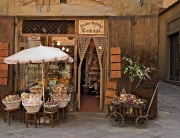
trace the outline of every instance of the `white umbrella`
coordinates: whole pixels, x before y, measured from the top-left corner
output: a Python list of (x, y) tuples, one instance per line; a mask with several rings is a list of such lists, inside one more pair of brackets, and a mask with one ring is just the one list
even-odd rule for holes
[(42, 78), (43, 96), (43, 102), (45, 102), (44, 97), (44, 85), (43, 64), (45, 62), (60, 61), (69, 62), (73, 62), (73, 59), (67, 54), (58, 48), (51, 47), (45, 46), (40, 46), (36, 47), (23, 50), (17, 53), (6, 58), (4, 58), (4, 63), (9, 64), (17, 64), (17, 63), (21, 64), (30, 63), (41, 63), (42, 65)]
[(39, 46), (37, 47), (31, 48), (23, 50), (19, 52), (4, 59), (4, 62), (7, 64), (14, 64), (21, 63), (19, 64), (26, 63), (39, 63), (55, 61), (62, 61), (73, 62), (73, 59), (67, 54), (58, 48), (43, 46)]

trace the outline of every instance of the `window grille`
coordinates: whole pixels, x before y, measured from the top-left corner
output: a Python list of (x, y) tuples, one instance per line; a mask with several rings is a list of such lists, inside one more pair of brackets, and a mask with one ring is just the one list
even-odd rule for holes
[(32, 33), (49, 34), (75, 34), (75, 21), (73, 20), (23, 20), (22, 23), (22, 33)]

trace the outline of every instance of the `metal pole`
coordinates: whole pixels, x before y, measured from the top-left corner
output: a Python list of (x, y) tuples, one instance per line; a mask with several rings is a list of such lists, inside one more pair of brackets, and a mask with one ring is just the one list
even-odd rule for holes
[(43, 62), (41, 63), (42, 65), (42, 84), (43, 96), (43, 106), (44, 108), (45, 100), (44, 87), (44, 77), (43, 73), (44, 75), (43, 70)]

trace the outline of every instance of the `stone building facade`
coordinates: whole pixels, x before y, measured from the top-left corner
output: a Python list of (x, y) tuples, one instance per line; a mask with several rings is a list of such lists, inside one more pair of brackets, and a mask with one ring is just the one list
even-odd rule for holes
[(138, 15), (146, 15), (157, 14), (157, 1), (152, 0), (148, 0), (144, 1), (144, 3), (142, 7), (140, 7), (140, 1), (138, 0), (125, 0), (127, 1), (121, 0), (66, 0), (65, 2), (60, 0), (36, 0), (38, 1), (32, 0), (0, 0), (0, 3), (1, 15), (22, 16), (24, 15), (29, 16), (33, 16), (31, 15), (38, 16), (81, 16), (85, 15), (86, 16), (90, 15), (97, 16), (101, 15), (104, 16), (106, 15), (111, 16), (117, 16)]
[[(110, 62), (109, 59), (110, 47), (115, 46), (123, 47), (122, 54), (128, 54), (134, 58), (133, 54), (145, 56), (142, 59), (145, 64), (148, 63), (157, 67), (156, 56), (157, 58), (158, 36), (158, 22), (157, 18), (158, 10), (158, 1), (150, 0), (143, 1), (142, 5), (139, 0), (0, 0), (0, 10), (1, 20), (5, 20), (6, 15), (14, 21), (11, 25), (14, 27), (15, 32), (10, 34), (15, 38), (13, 42), (6, 41), (4, 34), (3, 29), (0, 30), (0, 37), (4, 39), (0, 41), (10, 43), (10, 47), (14, 47), (10, 54), (15, 53), (23, 49), (28, 48), (30, 38), (31, 40), (37, 37), (37, 43), (40, 37), (43, 41), (43, 44), (49, 45), (55, 38), (61, 37), (74, 38), (74, 55), (75, 61), (72, 66), (74, 74), (73, 82), (78, 92), (78, 107), (80, 107), (81, 91), (80, 80), (81, 76), (78, 75), (84, 70), (79, 70), (81, 61), (83, 65), (83, 54), (87, 51), (81, 51), (82, 55), (78, 55), (78, 47), (80, 47), (79, 42), (87, 38), (90, 41), (92, 37), (96, 41), (96, 45), (102, 44), (104, 47), (103, 55), (100, 49), (96, 51), (102, 58), (98, 56), (100, 63), (100, 73), (101, 85), (99, 89), (100, 93), (99, 108), (104, 110), (104, 102), (106, 82), (110, 79), (109, 74), (109, 66)], [(31, 21), (37, 21), (39, 24), (47, 22), (56, 21), (71, 22), (74, 28), (73, 33), (68, 33), (68, 28), (66, 28), (67, 33), (63, 34), (47, 33), (40, 30), (36, 32), (36, 28), (31, 28), (33, 22)], [(79, 34), (79, 25), (81, 21), (90, 21), (94, 20), (98, 23), (103, 21), (104, 33), (91, 33)], [(157, 73), (153, 73), (154, 78), (151, 82), (153, 85), (148, 86), (146, 91), (150, 91), (143, 97), (151, 98), (153, 93), (154, 87), (158, 80)], [(15, 77), (8, 81), (14, 81), (15, 87), (16, 91), (20, 85), (23, 84), (20, 80), (18, 83), (17, 79), (20, 79), (18, 75), (18, 67), (15, 67), (15, 75), (12, 71), (8, 73)], [(128, 88), (128, 79), (121, 71), (122, 77), (115, 80), (120, 80), (118, 86), (120, 91), (123, 87)], [(155, 97), (152, 115), (152, 117), (157, 116), (157, 97)], [(23, 25), (28, 22), (31, 23), (30, 27), (30, 32), (23, 31)], [(138, 91), (143, 91), (144, 87), (138, 89)], [(26, 70), (19, 70), (22, 71), (26, 76)], [(11, 91), (6, 87), (5, 91)], [(0, 86), (1, 90), (5, 86)], [(88, 43), (85, 44), (87, 49)], [(143, 94), (143, 92), (139, 92), (139, 94)]]
[(180, 30), (180, 2), (179, 0), (173, 4), (159, 14), (159, 58), (159, 79), (163, 80), (161, 81), (166, 81), (171, 82), (174, 84), (180, 84), (180, 77), (179, 70), (180, 72), (179, 57), (179, 56), (180, 36), (179, 38)]

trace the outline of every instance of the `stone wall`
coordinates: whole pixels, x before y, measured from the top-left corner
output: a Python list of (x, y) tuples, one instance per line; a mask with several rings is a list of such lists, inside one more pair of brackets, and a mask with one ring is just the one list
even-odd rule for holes
[(163, 8), (166, 8), (176, 2), (178, 0), (163, 0), (163, 5), (162, 3)]
[[(162, 14), (160, 14), (159, 19), (159, 52), (160, 50), (159, 55), (158, 61), (159, 67), (158, 74), (159, 80), (166, 81), (169, 79), (169, 48), (169, 44), (168, 39), (170, 35), (178, 31), (179, 29), (174, 27), (172, 27), (173, 31), (169, 31), (168, 33), (167, 27), (167, 23), (171, 22), (176, 19), (179, 18), (180, 20), (180, 14), (179, 16), (180, 10), (180, 3), (179, 3), (172, 8)], [(178, 23), (179, 27), (180, 28), (180, 26)], [(180, 31), (179, 32), (180, 34)]]
[[(157, 14), (158, 12), (158, 5), (157, 1), (153, 0), (145, 0), (143, 6), (140, 6), (140, 0), (66, 0), (66, 4), (62, 3), (58, 3), (61, 1), (59, 0), (43, 0), (31, 0), (0, 0), (0, 11), (5, 11), (0, 15), (4, 15), (29, 16), (27, 15), (37, 16), (41, 15), (42, 16), (119, 16), (140, 15), (148, 15)], [(5, 12), (7, 8), (8, 12)]]
[(171, 5), (178, 0), (158, 0), (158, 8), (166, 8)]

